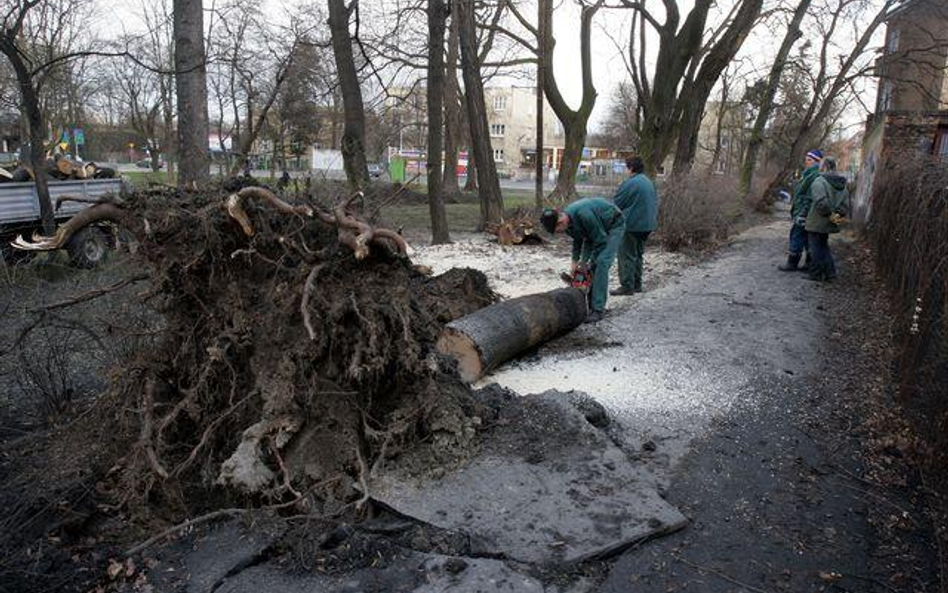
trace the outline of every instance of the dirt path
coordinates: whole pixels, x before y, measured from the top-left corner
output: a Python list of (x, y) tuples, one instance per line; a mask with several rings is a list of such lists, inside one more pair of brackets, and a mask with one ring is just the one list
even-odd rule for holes
[(641, 296), (615, 300), (605, 322), (583, 328), (544, 347), (535, 356), (504, 367), (486, 379), (524, 393), (572, 389), (587, 392), (616, 414), (624, 428), (618, 435), (628, 453), (649, 465), (669, 501), (693, 521), (685, 530), (631, 550), (609, 565), (607, 579), (593, 590), (614, 592), (849, 591), (936, 591), (937, 572), (919, 490), (898, 449), (876, 455), (878, 420), (887, 407), (885, 311), (873, 297), (879, 291), (859, 268), (860, 247), (847, 241), (836, 242), (842, 277), (830, 285), (810, 283), (800, 274), (780, 273), (776, 268), (783, 255), (786, 223), (778, 219), (743, 233), (716, 258), (685, 270), (681, 277)]
[(534, 358), (507, 366), (486, 378), (521, 393), (538, 393), (553, 388), (583, 390), (599, 400), (625, 423), (633, 442), (656, 444), (652, 465), (658, 474), (665, 476), (689, 449), (689, 444), (706, 433), (715, 420), (760, 406), (759, 383), (762, 379), (792, 377), (801, 379), (819, 367), (820, 357), (816, 345), (821, 338), (818, 317), (804, 313), (815, 308), (824, 288), (805, 281), (802, 275), (781, 273), (775, 267), (782, 255), (785, 223), (776, 221), (741, 234), (717, 258), (685, 269), (678, 279), (638, 296), (610, 298), (610, 312), (601, 324), (586, 326), (542, 348)]

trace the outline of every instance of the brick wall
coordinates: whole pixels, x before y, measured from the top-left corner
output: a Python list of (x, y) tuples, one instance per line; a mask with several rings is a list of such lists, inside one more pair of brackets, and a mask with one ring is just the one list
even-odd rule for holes
[(883, 158), (905, 158), (911, 156), (931, 155), (940, 127), (948, 127), (948, 110), (938, 112), (890, 112), (885, 115), (885, 126), (882, 153)]

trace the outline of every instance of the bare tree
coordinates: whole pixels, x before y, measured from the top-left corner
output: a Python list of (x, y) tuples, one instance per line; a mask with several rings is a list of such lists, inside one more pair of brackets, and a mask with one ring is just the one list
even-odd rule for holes
[(609, 98), (608, 113), (598, 135), (605, 147), (617, 150), (627, 149), (638, 150), (640, 122), (638, 103), (634, 88), (630, 82), (624, 81), (616, 85)]
[(20, 106), (27, 125), (29, 141), (29, 164), (35, 180), (44, 232), (51, 235), (55, 230), (55, 223), (45, 170), (46, 150), (46, 121), (41, 105), (43, 85), (55, 72), (78, 58), (94, 54), (92, 45), (82, 47), (77, 38), (78, 33), (85, 25), (72, 17), (82, 12), (73, 4), (67, 5), (64, 1), (18, 0), (5, 6), (0, 25), (0, 51), (6, 58), (14, 74), (20, 98)]
[(444, 90), (445, 82), (444, 53), (445, 29), (448, 8), (443, 0), (428, 0), (427, 12), (428, 32), (428, 73), (427, 96), (428, 126), (427, 157), (427, 183), (428, 199), (432, 228), (432, 244), (450, 243), (450, 237), (445, 208), (442, 184), (442, 151), (444, 134), (443, 123)]
[[(659, 168), (682, 132), (678, 161), (686, 169), (693, 159), (703, 107), (721, 72), (740, 48), (761, 12), (761, 0), (737, 0), (721, 22), (706, 32), (710, 12), (715, 2), (696, 2), (683, 19), (676, 0), (662, 0), (665, 20), (659, 21), (643, 0), (621, 0), (621, 5), (633, 10), (626, 64), (633, 83), (641, 112), (640, 136), (642, 153), (648, 168), (653, 171)], [(650, 51), (647, 45), (650, 29), (657, 33), (659, 45), (654, 67), (650, 73), (646, 57)]]
[(329, 24), (336, 67), (344, 107), (345, 119), (341, 146), (347, 178), (353, 188), (362, 188), (366, 186), (369, 178), (365, 150), (365, 114), (361, 88), (353, 54), (353, 36), (350, 32), (350, 21), (354, 16), (358, 27), (358, 16), (359, 0), (350, 0), (348, 6), (344, 0), (328, 0), (329, 12)]
[(486, 111), (481, 73), (481, 57), (477, 52), (475, 0), (458, 0), (455, 7), (459, 21), (459, 40), (471, 145), (473, 155), (476, 161), (476, 171), (480, 196), (481, 214), (481, 225), (503, 220), (503, 200), (489, 138), (490, 134)]
[(462, 118), (461, 97), (457, 74), (457, 65), (459, 57), (459, 34), (457, 12), (454, 6), (458, 0), (450, 0), (451, 8), (450, 22), (447, 43), (447, 52), (445, 60), (444, 117), (445, 130), (444, 137), (444, 150), (445, 156), (444, 163), (443, 186), (445, 194), (452, 195), (459, 193), (459, 186), (457, 178), (458, 152), (462, 139)]
[(801, 24), (813, 0), (799, 0), (791, 18), (766, 81), (766, 85), (760, 98), (759, 108), (754, 123), (742, 165), (740, 177), (740, 191), (744, 196), (749, 192), (759, 153), (764, 140), (764, 131), (773, 111), (775, 98), (780, 81), (787, 64), (791, 49), (798, 39), (802, 37)]
[(743, 0), (729, 24), (723, 31), (717, 41), (712, 44), (692, 80), (681, 89), (679, 99), (681, 117), (678, 130), (678, 142), (675, 155), (674, 168), (675, 175), (684, 175), (690, 171), (697, 151), (698, 136), (704, 109), (713, 88), (735, 56), (757, 22), (763, 5), (763, 0)]
[(173, 0), (174, 52), (178, 122), (179, 185), (183, 187), (204, 183), (208, 179), (209, 171), (208, 139), (209, 135), (206, 66), (206, 55), (204, 41), (203, 10), (201, 0)]
[[(841, 101), (845, 102), (843, 95), (855, 79), (867, 75), (871, 71), (872, 63), (865, 54), (876, 30), (885, 20), (889, 12), (900, 0), (885, 0), (865, 21), (861, 12), (853, 9), (859, 8), (859, 0), (826, 0), (820, 11), (821, 15), (816, 24), (819, 35), (819, 55), (815, 58), (816, 71), (812, 74), (811, 99), (780, 170), (763, 193), (765, 199), (773, 194), (801, 161), (809, 143), (823, 141), (833, 126), (832, 115), (840, 113)], [(845, 34), (840, 31), (847, 30), (846, 34), (854, 34), (854, 42), (841, 54), (835, 57), (831, 55), (839, 36)], [(833, 68), (833, 61), (839, 62), (837, 68)]]
[(556, 184), (548, 199), (555, 201), (568, 201), (576, 196), (575, 181), (586, 140), (588, 119), (595, 105), (597, 94), (592, 77), (591, 52), (591, 25), (593, 17), (603, 4), (602, 0), (597, 1), (591, 5), (583, 4), (581, 8), (580, 31), (581, 48), (580, 55), (582, 70), (582, 98), (578, 109), (573, 109), (567, 104), (560, 91), (556, 78), (553, 74), (553, 55), (556, 41), (553, 35), (553, 0), (540, 0), (542, 7), (541, 12), (543, 20), (539, 52), (542, 60), (544, 92), (553, 110), (562, 124), (565, 132), (565, 141), (562, 164), (558, 174)]
[[(130, 125), (138, 135), (144, 145), (148, 147), (153, 171), (157, 171), (160, 166), (160, 158), (164, 148), (163, 109), (167, 97), (160, 86), (162, 75), (154, 75), (150, 70), (134, 60), (123, 60), (112, 62), (113, 76), (121, 93)], [(148, 51), (133, 39), (128, 41), (130, 49), (137, 55), (145, 55)]]

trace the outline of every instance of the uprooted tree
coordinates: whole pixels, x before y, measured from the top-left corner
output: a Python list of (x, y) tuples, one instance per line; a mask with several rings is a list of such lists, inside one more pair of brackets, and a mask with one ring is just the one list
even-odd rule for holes
[(368, 224), (359, 214), (361, 192), (322, 208), (313, 201), (283, 202), (266, 189), (251, 186), (224, 192), (207, 186), (200, 192), (162, 187), (119, 202), (95, 204), (63, 225), (54, 236), (16, 241), (20, 249), (57, 249), (85, 225), (107, 221), (127, 229), (135, 238), (153, 287), (146, 297), (165, 317), (157, 342), (133, 355), (101, 400), (90, 423), (100, 444), (101, 467), (114, 467), (109, 483), (117, 502), (136, 512), (160, 511), (178, 517), (237, 498), (245, 503), (302, 499), (302, 494), (317, 493), (321, 502), (337, 501), (336, 511), (367, 500), (377, 464), (422, 437), (458, 444), (474, 435), (465, 411), (470, 392), (433, 351), (443, 324), (492, 301), (483, 276), (455, 271), (432, 279), (415, 270), (405, 256), (406, 245), (398, 233)]

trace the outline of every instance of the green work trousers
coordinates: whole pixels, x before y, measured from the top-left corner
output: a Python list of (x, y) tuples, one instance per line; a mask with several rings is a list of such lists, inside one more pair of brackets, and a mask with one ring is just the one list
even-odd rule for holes
[(621, 221), (608, 231), (608, 237), (606, 245), (592, 254), (593, 274), (593, 280), (591, 288), (591, 310), (603, 312), (608, 297), (609, 273), (621, 241), (624, 230)]
[(645, 245), (651, 232), (641, 232), (625, 231), (619, 249), (618, 260), (619, 280), (622, 288), (629, 291), (642, 291), (643, 265), (643, 260)]

